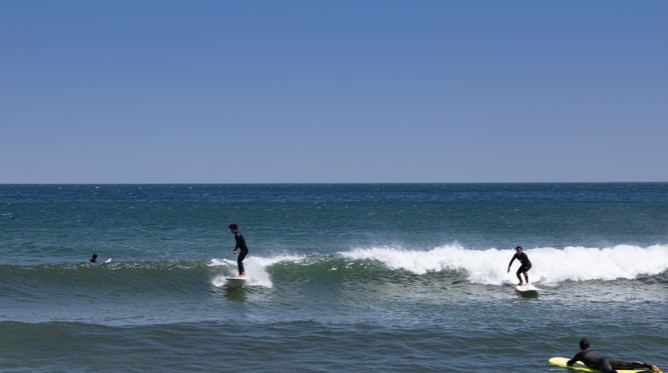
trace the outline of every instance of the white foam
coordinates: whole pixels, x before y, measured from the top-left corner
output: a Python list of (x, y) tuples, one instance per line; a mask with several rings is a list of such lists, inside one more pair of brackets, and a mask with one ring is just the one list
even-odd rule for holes
[[(268, 258), (255, 256), (245, 259), (243, 263), (245, 268), (246, 276), (246, 284), (250, 286), (260, 286), (270, 288), (274, 287), (266, 268), (272, 265), (284, 261), (297, 261), (302, 259), (302, 257), (282, 255)], [(226, 284), (226, 278), (237, 275), (237, 265), (236, 260), (222, 259), (212, 259), (208, 266), (220, 266), (224, 268), (225, 274), (218, 275), (211, 280), (211, 284), (217, 287), (221, 287)]]
[[(656, 275), (668, 269), (668, 245), (657, 245), (646, 247), (620, 245), (608, 248), (567, 247), (563, 249), (551, 248), (534, 248), (524, 249), (534, 266), (529, 273), (531, 283), (555, 284), (562, 281), (612, 280), (617, 279), (633, 279), (641, 275)], [(457, 245), (439, 246), (429, 251), (408, 250), (395, 247), (377, 247), (352, 250), (338, 254), (350, 259), (367, 259), (378, 260), (391, 269), (402, 269), (418, 274), (446, 270), (465, 271), (469, 280), (473, 283), (499, 285), (516, 281), (515, 273), (519, 266), (518, 260), (514, 262), (511, 271), (507, 273), (508, 264), (515, 253), (514, 249), (469, 250)]]

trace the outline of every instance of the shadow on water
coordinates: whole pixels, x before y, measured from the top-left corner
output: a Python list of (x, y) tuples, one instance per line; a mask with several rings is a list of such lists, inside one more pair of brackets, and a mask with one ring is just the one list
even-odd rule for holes
[(518, 294), (520, 298), (525, 299), (534, 299), (539, 297), (539, 292), (535, 291), (522, 291), (524, 292), (517, 291)]
[(230, 282), (218, 286), (214, 285), (211, 287), (212, 291), (212, 297), (220, 299), (225, 298), (226, 300), (239, 301), (246, 301), (248, 297), (248, 290), (244, 283), (229, 283)]
[(236, 301), (243, 301), (247, 300), (247, 295), (246, 288), (244, 284), (226, 284), (223, 288), (225, 298), (229, 300)]

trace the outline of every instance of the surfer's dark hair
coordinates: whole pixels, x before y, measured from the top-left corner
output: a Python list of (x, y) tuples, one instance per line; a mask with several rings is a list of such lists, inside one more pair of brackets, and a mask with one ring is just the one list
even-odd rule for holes
[(518, 246), (514, 249), (516, 250), (520, 249), (518, 250), (522, 250), (524, 249), (520, 246)]
[(589, 340), (586, 338), (582, 338), (579, 343), (580, 349), (584, 350), (589, 348), (590, 346)]
[(233, 223), (229, 225), (229, 228), (232, 229), (238, 229), (238, 225), (235, 223)]

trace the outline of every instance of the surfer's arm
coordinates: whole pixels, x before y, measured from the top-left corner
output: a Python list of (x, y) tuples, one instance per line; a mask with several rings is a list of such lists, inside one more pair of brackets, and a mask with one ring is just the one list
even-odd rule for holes
[(240, 246), (240, 238), (238, 234), (235, 234), (235, 246), (233, 250), (233, 253), (235, 253), (239, 250)]
[(578, 352), (573, 358), (568, 361), (567, 361), (566, 365), (568, 366), (572, 366), (575, 362), (579, 361), (582, 359), (581, 352)]
[(516, 259), (516, 255), (513, 255), (513, 256), (510, 262), (509, 263), (508, 267), (508, 271), (510, 271), (511, 266), (515, 259)]

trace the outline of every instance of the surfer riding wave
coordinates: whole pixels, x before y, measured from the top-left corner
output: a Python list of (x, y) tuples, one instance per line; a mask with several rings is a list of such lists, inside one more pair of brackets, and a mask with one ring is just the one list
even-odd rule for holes
[[(519, 268), (516, 273), (516, 275), (519, 281), (518, 285), (528, 284), (529, 282), (528, 271), (531, 269), (532, 265), (529, 259), (527, 254), (523, 250), (523, 249), (520, 245), (515, 248), (516, 252), (512, 258), (508, 266), (508, 272), (510, 272), (510, 269), (514, 260), (517, 259), (519, 260), (521, 264)], [(521, 274), (524, 274), (525, 283), (522, 282)]]

